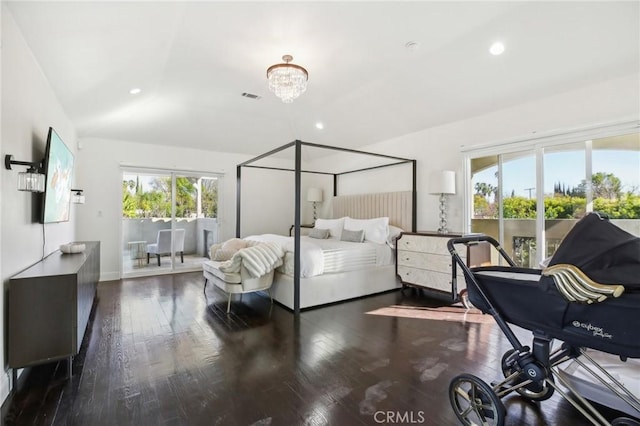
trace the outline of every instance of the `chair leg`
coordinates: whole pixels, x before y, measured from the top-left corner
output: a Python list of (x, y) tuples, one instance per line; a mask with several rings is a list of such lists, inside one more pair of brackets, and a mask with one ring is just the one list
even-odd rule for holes
[(155, 255), (157, 256), (157, 261), (159, 268), (161, 265), (160, 256), (159, 254)]
[(229, 293), (228, 298), (227, 313), (231, 312), (230, 311), (231, 294), (232, 293)]
[(151, 263), (150, 262), (150, 253), (147, 253), (147, 264)]
[(205, 278), (204, 287), (203, 286), (203, 291), (206, 295), (206, 287), (208, 283), (208, 280), (209, 279)]
[(267, 290), (270, 297), (271, 303), (272, 305), (273, 303), (273, 296), (271, 292), (270, 288)]

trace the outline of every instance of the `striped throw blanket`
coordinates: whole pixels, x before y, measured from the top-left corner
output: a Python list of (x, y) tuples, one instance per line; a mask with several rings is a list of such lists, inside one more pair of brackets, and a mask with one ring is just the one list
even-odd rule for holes
[(261, 243), (238, 250), (231, 259), (222, 263), (219, 268), (222, 272), (229, 273), (239, 273), (243, 265), (251, 277), (256, 278), (260, 277), (270, 272), (276, 268), (282, 265), (283, 261), (284, 252), (282, 248), (279, 244), (271, 243)]

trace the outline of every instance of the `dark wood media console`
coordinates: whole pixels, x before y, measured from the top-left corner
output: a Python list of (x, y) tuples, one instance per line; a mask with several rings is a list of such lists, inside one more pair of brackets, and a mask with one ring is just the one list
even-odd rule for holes
[(72, 359), (79, 351), (88, 322), (93, 304), (100, 273), (100, 242), (84, 242), (86, 248), (83, 253), (67, 254), (56, 251), (44, 259), (11, 278), (9, 287), (8, 354), (9, 367), (16, 369), (67, 358), (70, 377), (72, 373)]

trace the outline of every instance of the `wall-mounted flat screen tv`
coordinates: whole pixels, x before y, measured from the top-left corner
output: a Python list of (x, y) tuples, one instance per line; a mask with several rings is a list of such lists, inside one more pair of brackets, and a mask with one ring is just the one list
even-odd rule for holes
[(52, 223), (69, 221), (72, 179), (73, 175), (74, 158), (73, 154), (53, 128), (49, 127), (43, 168), (46, 176), (44, 199), (42, 211), (42, 223)]

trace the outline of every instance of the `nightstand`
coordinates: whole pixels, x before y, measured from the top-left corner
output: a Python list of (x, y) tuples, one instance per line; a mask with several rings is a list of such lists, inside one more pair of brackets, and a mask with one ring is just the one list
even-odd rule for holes
[[(466, 287), (465, 280), (461, 268), (457, 268), (457, 284), (452, 279), (452, 258), (447, 248), (448, 239), (463, 236), (459, 233), (442, 234), (435, 232), (424, 232), (408, 233), (402, 232), (396, 242), (396, 273), (404, 286), (410, 286), (426, 290), (434, 296), (444, 297), (453, 301), (457, 300), (459, 292)], [(467, 253), (461, 253), (462, 259), (466, 261)]]
[[(310, 229), (314, 228), (314, 225), (312, 224), (302, 224), (301, 223), (300, 228), (301, 235), (308, 235)], [(289, 232), (289, 236), (293, 236), (293, 232), (295, 227), (295, 225), (291, 225)]]

